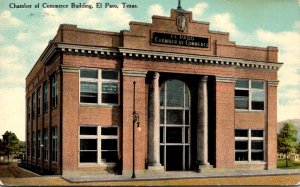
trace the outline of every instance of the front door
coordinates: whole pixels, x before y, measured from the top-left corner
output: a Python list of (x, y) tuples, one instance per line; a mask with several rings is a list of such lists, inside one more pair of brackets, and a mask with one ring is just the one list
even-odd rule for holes
[(160, 95), (160, 160), (165, 169), (170, 171), (175, 170), (188, 170), (190, 167), (190, 94), (189, 90), (187, 86), (184, 82), (177, 80), (167, 80), (161, 88)]

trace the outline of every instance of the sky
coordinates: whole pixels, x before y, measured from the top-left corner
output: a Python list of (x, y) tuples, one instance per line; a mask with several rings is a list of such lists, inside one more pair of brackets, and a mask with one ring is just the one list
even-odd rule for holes
[[(177, 8), (177, 0), (79, 0), (68, 1), (64, 0), (0, 0), (0, 136), (7, 130), (14, 132), (20, 140), (25, 140), (25, 78), (49, 42), (55, 35), (60, 23), (74, 24), (81, 28), (112, 31), (128, 30), (130, 21), (151, 22), (151, 15), (169, 16), (171, 8)], [(278, 121), (289, 119), (300, 118), (300, 0), (253, 0), (249, 1), (241, 0), (181, 0), (182, 9), (193, 11), (193, 20), (210, 22), (210, 30), (229, 32), (231, 41), (235, 41), (239, 45), (247, 45), (260, 47), (275, 46), (279, 48), (278, 61), (285, 63), (279, 71), (278, 102)], [(84, 8), (70, 8), (71, 3), (80, 4), (86, 3), (94, 6), (94, 9)], [(107, 3), (119, 5), (119, 8), (96, 8), (96, 3)], [(58, 9), (41, 7), (44, 2), (44, 5), (66, 4), (70, 7)], [(138, 8), (128, 9), (121, 6), (123, 2), (130, 4), (136, 4)], [(14, 8), (12, 3), (19, 5), (32, 5), (32, 8)], [(38, 3), (39, 7), (35, 8)]]

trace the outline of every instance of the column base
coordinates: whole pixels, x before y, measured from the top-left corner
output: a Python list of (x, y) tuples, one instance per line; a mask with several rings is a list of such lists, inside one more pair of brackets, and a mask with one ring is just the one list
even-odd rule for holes
[(202, 173), (213, 172), (214, 170), (213, 171), (213, 166), (208, 163), (209, 164), (199, 165), (198, 167), (198, 171), (196, 172)]
[(164, 166), (163, 166), (159, 164), (160, 165), (156, 165), (148, 166), (148, 168), (147, 172), (149, 172), (160, 173), (165, 172)]

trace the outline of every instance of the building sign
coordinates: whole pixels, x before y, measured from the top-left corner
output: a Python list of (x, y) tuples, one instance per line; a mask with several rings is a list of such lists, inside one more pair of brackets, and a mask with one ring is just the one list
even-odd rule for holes
[(171, 45), (184, 46), (190, 47), (207, 48), (209, 47), (209, 40), (208, 38), (192, 36), (184, 35), (172, 34), (164, 33), (154, 32), (152, 38), (152, 43), (159, 44)]
[(109, 93), (117, 93), (118, 91), (118, 87), (117, 83), (102, 83), (102, 92)]

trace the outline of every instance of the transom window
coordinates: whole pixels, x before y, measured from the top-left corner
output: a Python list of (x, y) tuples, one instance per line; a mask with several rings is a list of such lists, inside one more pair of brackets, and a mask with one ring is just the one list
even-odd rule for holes
[(264, 132), (263, 130), (245, 129), (236, 129), (235, 132), (235, 161), (264, 161)]
[(80, 126), (79, 141), (80, 150), (79, 151), (79, 163), (94, 163), (98, 164), (103, 163), (113, 163), (117, 162), (118, 158), (118, 131), (117, 127), (109, 126)]
[(94, 69), (81, 69), (80, 72), (80, 103), (84, 103), (105, 104), (118, 104), (118, 72), (114, 70)]
[(264, 110), (265, 96), (264, 81), (254, 80), (248, 80), (242, 79), (240, 80), (236, 80), (235, 89), (235, 109), (256, 110)]

